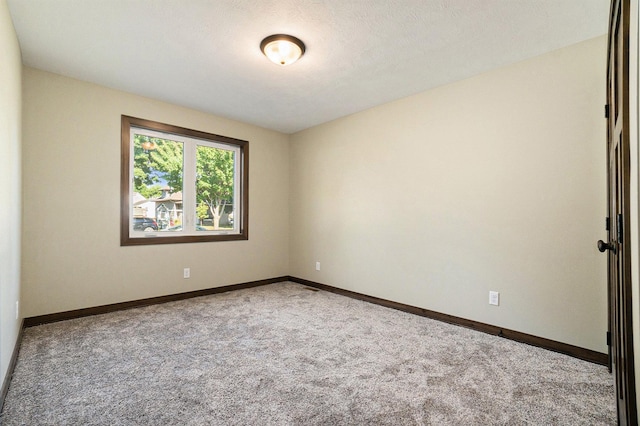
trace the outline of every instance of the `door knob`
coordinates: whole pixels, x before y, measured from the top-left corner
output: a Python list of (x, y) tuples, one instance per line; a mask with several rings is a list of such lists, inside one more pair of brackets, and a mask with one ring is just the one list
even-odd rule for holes
[(605, 243), (604, 241), (600, 240), (597, 243), (598, 250), (601, 252), (605, 252), (607, 250), (611, 250), (615, 255), (615, 248), (613, 244)]

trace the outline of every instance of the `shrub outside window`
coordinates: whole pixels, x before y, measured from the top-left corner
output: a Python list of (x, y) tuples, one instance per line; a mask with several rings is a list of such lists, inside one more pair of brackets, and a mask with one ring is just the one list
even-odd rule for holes
[(236, 139), (122, 115), (121, 224), (121, 245), (136, 245), (241, 240), (248, 240), (248, 142)]

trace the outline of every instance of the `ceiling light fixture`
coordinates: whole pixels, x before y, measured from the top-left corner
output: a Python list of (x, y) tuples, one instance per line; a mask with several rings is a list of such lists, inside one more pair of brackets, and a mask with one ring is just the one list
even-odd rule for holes
[(267, 37), (261, 41), (260, 47), (263, 53), (273, 62), (279, 65), (285, 66), (296, 62), (305, 52), (305, 44), (299, 39), (290, 35), (280, 34), (276, 34)]

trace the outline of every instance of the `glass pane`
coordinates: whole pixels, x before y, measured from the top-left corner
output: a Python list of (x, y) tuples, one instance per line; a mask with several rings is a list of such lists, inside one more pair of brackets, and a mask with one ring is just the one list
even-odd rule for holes
[(234, 177), (235, 151), (198, 145), (196, 157), (196, 197), (197, 231), (218, 230), (232, 230), (234, 219), (233, 203), (234, 199)]
[(182, 195), (183, 191), (183, 162), (184, 152), (183, 143), (134, 133), (134, 186), (132, 198), (133, 218), (133, 230), (151, 232), (157, 231), (166, 232), (176, 232), (182, 230), (183, 209)]

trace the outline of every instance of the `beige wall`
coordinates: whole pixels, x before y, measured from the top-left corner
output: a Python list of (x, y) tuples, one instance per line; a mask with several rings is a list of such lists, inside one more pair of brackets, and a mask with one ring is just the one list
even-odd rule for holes
[[(548, 338), (606, 353), (606, 259), (596, 249), (595, 241), (606, 236), (603, 220), (606, 214), (605, 147), (606, 128), (603, 113), (605, 95), (606, 39), (601, 37), (482, 75), (391, 103), (291, 135), (291, 218), (290, 275)], [(501, 302), (499, 308), (488, 304), (488, 291), (500, 291)], [(321, 261), (321, 271), (315, 271), (315, 261)]]
[(16, 318), (15, 304), (20, 300), (20, 255), (21, 185), (20, 181), (21, 149), (21, 54), (14, 29), (5, 0), (0, 0), (0, 71), (0, 198), (2, 205), (0, 212), (0, 371), (1, 375), (0, 384), (4, 381), (17, 338), (20, 323)]
[[(288, 274), (289, 136), (272, 131), (25, 67), (23, 78), (24, 118), (23, 138), (24, 174), (23, 284), (24, 316), (32, 316), (275, 277)], [(128, 247), (119, 246), (120, 183), (120, 114), (144, 118), (250, 141), (250, 200), (249, 241), (243, 241)], [(183, 267), (191, 267), (191, 279), (182, 279)]]

